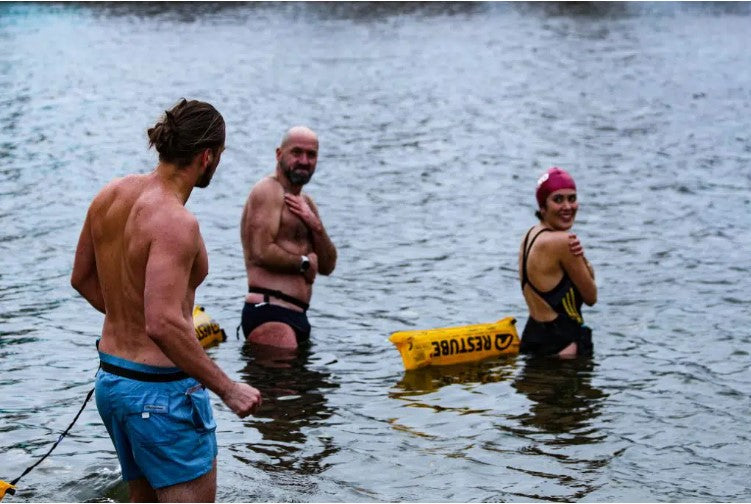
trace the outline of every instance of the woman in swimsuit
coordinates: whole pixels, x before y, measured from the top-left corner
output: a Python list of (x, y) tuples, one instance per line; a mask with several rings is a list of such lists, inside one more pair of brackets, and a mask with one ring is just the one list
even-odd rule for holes
[(574, 223), (578, 207), (576, 188), (573, 178), (565, 171), (559, 168), (551, 168), (538, 181), (536, 193), (539, 210), (535, 213), (540, 222), (529, 230), (522, 241), (519, 253), (519, 273), (523, 294), (529, 310), (529, 317), (522, 334), (520, 352), (538, 355), (557, 355), (561, 357), (574, 357), (580, 355), (592, 355), (591, 329), (584, 325), (581, 310), (582, 303), (593, 306), (597, 299), (597, 290), (592, 267), (584, 256), (584, 250), (576, 235), (569, 232)]

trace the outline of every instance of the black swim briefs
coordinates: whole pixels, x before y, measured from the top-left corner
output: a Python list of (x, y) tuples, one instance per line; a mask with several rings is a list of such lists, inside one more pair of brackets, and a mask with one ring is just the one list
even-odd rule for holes
[(242, 330), (246, 338), (254, 329), (266, 322), (280, 322), (289, 326), (294, 330), (298, 344), (308, 341), (310, 336), (311, 328), (305, 312), (301, 312), (277, 305), (271, 304), (265, 302), (257, 304), (249, 303), (245, 302), (242, 313)]
[(567, 317), (559, 315), (555, 320), (548, 322), (539, 322), (530, 317), (527, 321), (521, 337), (520, 353), (538, 355), (555, 355), (572, 343), (577, 343), (577, 356), (591, 356), (593, 351), (592, 334), (591, 328), (579, 324)]

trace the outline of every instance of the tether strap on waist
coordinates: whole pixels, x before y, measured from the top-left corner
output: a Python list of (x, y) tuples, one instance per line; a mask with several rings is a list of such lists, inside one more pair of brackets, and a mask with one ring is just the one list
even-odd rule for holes
[(161, 374), (159, 373), (148, 373), (124, 368), (102, 361), (100, 363), (102, 371), (103, 370), (116, 375), (140, 381), (149, 382), (168, 382), (181, 380), (190, 377), (182, 371)]
[(294, 297), (277, 290), (249, 286), (248, 291), (250, 293), (264, 294), (264, 302), (269, 302), (269, 297), (273, 297), (288, 302), (297, 306), (306, 311), (310, 305)]

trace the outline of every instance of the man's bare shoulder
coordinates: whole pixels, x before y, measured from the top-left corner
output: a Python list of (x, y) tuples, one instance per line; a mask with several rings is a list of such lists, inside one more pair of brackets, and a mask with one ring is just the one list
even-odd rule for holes
[(152, 239), (184, 240), (193, 241), (200, 233), (197, 219), (169, 189), (156, 182), (154, 178), (147, 175), (133, 175), (121, 179), (116, 186), (115, 191), (128, 209), (126, 210), (131, 225), (142, 235), (148, 236)]
[(166, 244), (171, 250), (184, 249), (184, 253), (194, 254), (201, 240), (200, 226), (197, 217), (179, 203), (168, 201), (158, 207), (150, 206), (148, 213), (150, 218), (146, 219), (142, 231), (148, 234), (151, 242)]
[(133, 174), (113, 179), (109, 182), (98, 192), (94, 198), (94, 202), (105, 202), (125, 194), (136, 189), (143, 187), (145, 180), (145, 175)]
[(315, 203), (311, 195), (306, 192), (301, 192), (301, 196), (305, 199), (307, 203), (311, 205), (313, 207), (315, 207)]
[(143, 188), (148, 179), (148, 175), (142, 174), (131, 174), (113, 179), (103, 188), (101, 192), (124, 191)]
[(116, 178), (107, 183), (94, 197), (90, 205), (89, 214), (93, 216), (101, 216), (102, 213), (111, 208), (114, 203), (118, 201), (129, 200), (135, 200), (140, 189), (144, 184), (144, 175), (127, 175), (127, 176)]
[(268, 201), (282, 198), (284, 193), (284, 189), (280, 182), (272, 175), (269, 175), (258, 181), (253, 187), (249, 195), (249, 199), (251, 199), (255, 202), (263, 203)]
[(252, 188), (252, 192), (260, 192), (273, 191), (271, 192), (282, 191), (283, 193), (283, 188), (281, 184), (274, 175), (267, 175), (258, 181)]
[(156, 222), (167, 227), (181, 228), (185, 227), (191, 230), (198, 228), (198, 220), (196, 216), (186, 208), (184, 204), (170, 192), (166, 192), (160, 188), (150, 188), (142, 193), (139, 199), (139, 203), (149, 216)]

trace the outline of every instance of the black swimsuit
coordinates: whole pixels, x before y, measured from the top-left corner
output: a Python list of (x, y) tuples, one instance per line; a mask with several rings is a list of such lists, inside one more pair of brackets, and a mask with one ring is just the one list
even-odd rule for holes
[(520, 352), (542, 355), (556, 354), (573, 342), (577, 343), (578, 355), (587, 355), (592, 353), (591, 331), (588, 327), (584, 326), (581, 311), (583, 300), (582, 296), (565, 271), (561, 280), (553, 289), (544, 292), (536, 288), (529, 279), (527, 272), (527, 262), (530, 251), (536, 239), (544, 232), (553, 230), (544, 228), (529, 241), (532, 228), (527, 234), (524, 240), (522, 262), (522, 279), (521, 283), (522, 291), (527, 284), (558, 314), (557, 318), (549, 322), (539, 322), (530, 317), (523, 331)]
[[(255, 304), (245, 302), (242, 313), (242, 329), (246, 338), (257, 327), (267, 322), (281, 322), (291, 327), (295, 332), (297, 343), (300, 344), (309, 340), (311, 329), (306, 313), (309, 305), (305, 302), (284, 293), (280, 291), (256, 287), (249, 287), (248, 292), (264, 294), (264, 302)], [(269, 304), (270, 297), (281, 299), (302, 308), (302, 313), (282, 306)]]

